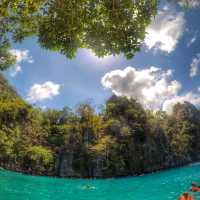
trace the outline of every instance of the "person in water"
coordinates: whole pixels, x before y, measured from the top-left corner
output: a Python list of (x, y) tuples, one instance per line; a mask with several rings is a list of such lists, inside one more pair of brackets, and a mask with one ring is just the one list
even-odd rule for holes
[(194, 192), (200, 192), (200, 186), (198, 186), (194, 181), (192, 184), (191, 191)]
[(87, 185), (83, 186), (83, 189), (90, 190), (96, 189), (95, 188), (95, 187), (91, 185)]
[(187, 192), (183, 193), (179, 198), (179, 200), (194, 200), (193, 196), (192, 196)]

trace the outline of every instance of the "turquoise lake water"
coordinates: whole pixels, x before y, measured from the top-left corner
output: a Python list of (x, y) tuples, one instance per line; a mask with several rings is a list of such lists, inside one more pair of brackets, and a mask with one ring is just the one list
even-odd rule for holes
[[(200, 163), (181, 168), (169, 170), (152, 174), (150, 174), (138, 177), (134, 177), (114, 179), (98, 180), (70, 179), (63, 179), (43, 177), (39, 177), (24, 175), (18, 173), (1, 170), (0, 173), (0, 200), (171, 200), (178, 199), (179, 194), (185, 191), (189, 190), (192, 181), (200, 182)], [(195, 200), (200, 198), (197, 196)], [(88, 189), (87, 185), (91, 186)]]

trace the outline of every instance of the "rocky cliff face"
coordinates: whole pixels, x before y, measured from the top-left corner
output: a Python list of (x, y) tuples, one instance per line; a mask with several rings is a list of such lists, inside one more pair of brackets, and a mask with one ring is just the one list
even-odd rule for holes
[(57, 167), (56, 166), (57, 175), (60, 177), (72, 177), (76, 176), (76, 175), (73, 168), (73, 161), (74, 157), (73, 152), (69, 151), (67, 152), (60, 153), (57, 159), (56, 165)]

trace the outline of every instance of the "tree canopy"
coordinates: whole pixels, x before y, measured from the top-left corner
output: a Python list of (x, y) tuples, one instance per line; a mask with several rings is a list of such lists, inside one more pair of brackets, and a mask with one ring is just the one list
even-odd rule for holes
[[(152, 17), (156, 14), (157, 0), (141, 0), (137, 1), (129, 0), (33, 0), (2, 0), (0, 3), (0, 29), (3, 34), (2, 40), (0, 37), (0, 47), (8, 48), (3, 46), (3, 37), (7, 41), (10, 35), (14, 42), (21, 42), (25, 37), (37, 36), (39, 44), (44, 48), (60, 52), (69, 58), (73, 58), (76, 54), (79, 48), (87, 48), (92, 50), (96, 55), (100, 57), (108, 55), (124, 54), (128, 59), (134, 56), (135, 52), (139, 51), (142, 42), (145, 36), (145, 28), (150, 22)], [(6, 68), (8, 63), (12, 63), (13, 59), (9, 58), (7, 63), (1, 66), (1, 68)], [(0, 57), (5, 57), (9, 55), (2, 55), (1, 51)]]

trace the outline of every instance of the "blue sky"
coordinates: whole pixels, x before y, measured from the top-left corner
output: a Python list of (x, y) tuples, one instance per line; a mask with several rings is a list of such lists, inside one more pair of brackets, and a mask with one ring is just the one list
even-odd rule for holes
[(5, 73), (10, 82), (21, 96), (29, 102), (36, 106), (61, 109), (65, 106), (75, 108), (77, 104), (87, 101), (91, 101), (93, 105), (103, 105), (112, 93), (135, 98), (148, 108), (157, 109), (170, 110), (171, 106), (180, 101), (190, 101), (198, 106), (200, 103), (200, 81), (199, 77), (200, 57), (200, 8), (198, 4), (191, 5), (192, 9), (186, 10), (182, 6), (176, 7), (173, 5), (167, 4), (161, 7), (157, 16), (152, 23), (147, 29), (147, 35), (141, 51), (137, 53), (133, 59), (128, 60), (122, 55), (115, 57), (111, 56), (101, 59), (98, 58), (88, 50), (84, 49), (80, 49), (76, 57), (71, 60), (60, 54), (42, 49), (37, 42), (37, 38), (30, 38), (24, 41), (20, 44), (14, 44), (12, 53), (16, 55), (18, 63)]

